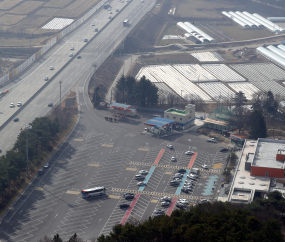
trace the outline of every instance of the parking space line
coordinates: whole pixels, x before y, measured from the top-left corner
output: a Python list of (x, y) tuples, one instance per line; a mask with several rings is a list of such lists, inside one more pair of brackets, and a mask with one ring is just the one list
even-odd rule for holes
[(166, 215), (170, 216), (174, 208), (175, 204), (177, 200), (177, 197), (174, 197), (172, 200), (172, 202), (170, 206), (167, 211)]
[(95, 164), (89, 163), (87, 166), (99, 167), (101, 165), (99, 164)]
[(173, 173), (171, 172), (165, 172), (165, 174), (170, 175)]
[(161, 150), (156, 159), (154, 163), (156, 166), (158, 164), (162, 156), (165, 151), (165, 149), (161, 149)]
[(120, 199), (121, 197), (122, 196), (110, 195), (107, 197), (115, 199)]
[(151, 203), (158, 203), (158, 200), (153, 199), (152, 201), (151, 199)]
[[(151, 176), (155, 169), (155, 167), (151, 167), (146, 177), (145, 178), (144, 182), (147, 183), (149, 180)], [(145, 185), (144, 185), (140, 187), (139, 190), (139, 191), (143, 191), (143, 190), (145, 187)]]
[(78, 191), (67, 191), (66, 193), (68, 194), (79, 195), (81, 193)]
[(145, 148), (140, 148), (137, 150), (144, 151), (149, 151), (149, 149)]
[(111, 144), (103, 144), (100, 146), (107, 147), (113, 147), (113, 145)]
[(130, 206), (122, 220), (120, 224), (123, 225), (125, 224), (129, 216), (137, 201), (140, 196), (140, 194), (136, 194), (135, 198), (134, 199), (130, 205)]
[(137, 168), (133, 168), (127, 167), (126, 170), (135, 171), (137, 171)]
[(194, 152), (194, 154), (192, 156), (190, 161), (188, 165), (188, 168), (192, 168), (193, 165), (196, 158), (198, 154), (198, 152)]
[(78, 141), (83, 142), (85, 140), (76, 138), (75, 137), (74, 141)]
[(187, 176), (190, 172), (188, 169), (184, 174), (182, 180), (179, 185), (175, 193), (177, 195), (179, 195), (181, 192), (181, 190), (187, 178)]

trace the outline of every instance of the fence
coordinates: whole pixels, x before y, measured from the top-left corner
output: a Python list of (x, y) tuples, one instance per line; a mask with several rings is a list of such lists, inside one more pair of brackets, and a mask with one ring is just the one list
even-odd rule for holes
[(79, 26), (85, 21), (107, 2), (109, 0), (100, 0), (102, 1), (97, 4), (89, 11), (82, 17), (75, 22), (73, 23), (58, 34), (44, 46), (27, 60), (22, 64), (7, 74), (0, 78), (0, 86), (4, 85), (16, 76), (28, 68), (32, 63), (39, 58), (44, 54), (60, 40), (72, 31)]

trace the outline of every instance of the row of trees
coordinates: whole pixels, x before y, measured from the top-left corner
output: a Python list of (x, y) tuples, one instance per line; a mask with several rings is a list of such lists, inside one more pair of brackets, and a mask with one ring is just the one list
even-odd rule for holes
[(7, 151), (6, 154), (0, 157), (0, 195), (1, 199), (0, 208), (5, 206), (9, 198), (10, 191), (25, 181), (25, 175), (27, 171), (26, 150), (26, 136), (28, 131), (28, 142), (29, 140), (28, 153), (29, 166), (32, 171), (41, 161), (42, 161), (46, 153), (51, 152), (53, 148), (52, 144), (55, 142), (56, 137), (60, 130), (60, 125), (58, 119), (53, 120), (49, 118), (45, 117), (37, 118), (29, 125), (30, 129), (26, 130), (22, 130), (18, 136), (16, 141), (12, 150)]
[(144, 75), (140, 80), (136, 82), (135, 78), (131, 76), (126, 77), (122, 75), (120, 79), (118, 81), (116, 86), (115, 97), (116, 101), (120, 103), (126, 103), (143, 107), (153, 107), (157, 105), (158, 103), (158, 89), (151, 81), (147, 79), (146, 79)]

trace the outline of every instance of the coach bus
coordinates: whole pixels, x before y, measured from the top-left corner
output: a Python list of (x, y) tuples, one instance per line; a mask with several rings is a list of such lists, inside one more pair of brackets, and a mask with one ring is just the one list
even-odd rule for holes
[(82, 190), (81, 193), (83, 198), (89, 198), (93, 196), (99, 196), (105, 194), (105, 187), (101, 186), (103, 187), (96, 187), (88, 189)]

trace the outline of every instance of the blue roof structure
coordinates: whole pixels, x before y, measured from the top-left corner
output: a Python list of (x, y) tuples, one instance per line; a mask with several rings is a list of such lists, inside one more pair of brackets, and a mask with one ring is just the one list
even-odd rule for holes
[(172, 123), (174, 121), (170, 119), (168, 119), (157, 117), (154, 118), (149, 120), (144, 123), (144, 125), (159, 127), (160, 128)]

